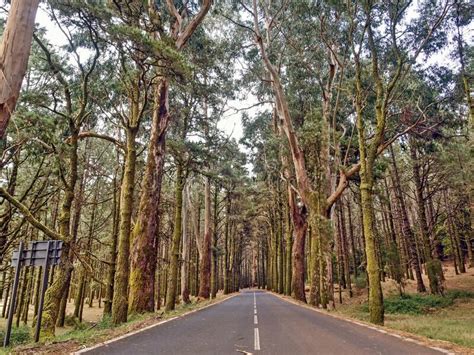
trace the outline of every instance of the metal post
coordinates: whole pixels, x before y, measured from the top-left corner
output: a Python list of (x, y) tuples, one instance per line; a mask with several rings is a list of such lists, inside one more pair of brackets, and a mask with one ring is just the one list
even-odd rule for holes
[(44, 299), (46, 288), (48, 287), (49, 269), (49, 254), (51, 247), (51, 243), (49, 240), (47, 244), (46, 256), (45, 261), (43, 267), (44, 268), (42, 284), (41, 293), (39, 303), (37, 316), (37, 320), (35, 332), (35, 342), (39, 341), (41, 325), (42, 315), (44, 303)]
[(4, 341), (4, 347), (8, 346), (10, 342), (12, 324), (14, 313), (16, 302), (18, 286), (19, 282), (20, 272), (22, 261), (23, 246), (23, 242), (20, 241), (18, 253), (18, 263), (16, 267), (13, 286), (12, 293), (8, 315), (6, 330)]

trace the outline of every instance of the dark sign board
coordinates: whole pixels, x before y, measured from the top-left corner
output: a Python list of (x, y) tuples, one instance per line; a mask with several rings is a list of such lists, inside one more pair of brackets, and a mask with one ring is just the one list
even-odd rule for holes
[[(59, 263), (63, 241), (54, 240), (52, 241), (35, 241), (31, 242), (30, 248), (22, 250), (22, 254), (20, 259), (22, 264), (21, 266), (44, 266), (47, 260), (49, 265), (56, 265)], [(19, 251), (14, 251), (12, 257), (11, 266), (16, 267), (18, 266), (19, 255)], [(50, 244), (48, 253), (48, 243)], [(46, 256), (47, 254), (49, 254), (47, 259)]]

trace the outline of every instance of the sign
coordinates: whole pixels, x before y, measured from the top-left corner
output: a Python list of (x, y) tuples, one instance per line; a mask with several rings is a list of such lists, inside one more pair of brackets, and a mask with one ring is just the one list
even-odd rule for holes
[[(21, 257), (22, 266), (45, 266), (46, 262), (50, 265), (56, 265), (59, 263), (63, 241), (55, 240), (50, 241), (35, 241), (31, 242), (31, 247), (28, 249), (22, 250)], [(18, 266), (20, 251), (14, 251), (12, 257), (11, 266), (16, 267)], [(49, 250), (48, 247), (48, 243), (50, 243)], [(48, 253), (48, 258), (45, 257)]]
[(50, 240), (48, 241), (32, 241), (30, 248), (25, 248), (22, 240), (20, 242), (18, 250), (13, 252), (11, 263), (12, 267), (16, 268), (15, 272), (11, 299), (8, 313), (7, 326), (4, 341), (4, 347), (8, 346), (10, 342), (11, 330), (16, 303), (21, 266), (41, 266), (43, 270), (42, 286), (41, 291), (38, 308), (37, 321), (35, 332), (35, 341), (38, 342), (40, 334), (42, 314), (46, 289), (48, 285), (49, 271), (50, 266), (58, 265), (60, 260), (62, 249), (63, 241), (57, 240)]

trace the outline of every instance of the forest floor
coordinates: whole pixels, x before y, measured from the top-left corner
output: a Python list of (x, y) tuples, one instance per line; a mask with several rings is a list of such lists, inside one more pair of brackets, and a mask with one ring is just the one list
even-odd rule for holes
[[(445, 298), (429, 295), (418, 295), (416, 289), (416, 282), (408, 279), (404, 287), (405, 295), (400, 297), (397, 285), (393, 280), (388, 280), (382, 284), (386, 309), (385, 318), (385, 326), (400, 331), (417, 335), (435, 340), (447, 341), (464, 347), (473, 349), (471, 353), (474, 354), (474, 268), (467, 269), (465, 273), (456, 276), (452, 263), (446, 262), (443, 266), (446, 283), (447, 294)], [(348, 292), (342, 291), (343, 304), (339, 304), (337, 288), (335, 293), (336, 303), (336, 310), (332, 312), (348, 317), (368, 322), (367, 288), (358, 288), (353, 284), (354, 297), (350, 298)], [(426, 287), (429, 285), (426, 275), (423, 275)]]
[[(141, 315), (130, 316), (127, 322), (119, 326), (114, 326), (109, 318), (102, 319), (103, 308), (99, 308), (96, 301), (92, 308), (85, 304), (84, 306), (82, 323), (73, 322), (72, 314), (74, 310), (74, 302), (68, 303), (66, 312), (67, 316), (66, 320), (67, 326), (56, 329), (56, 334), (55, 338), (45, 343), (34, 344), (32, 338), (33, 328), (30, 326), (33, 318), (33, 310), (31, 306), (28, 326), (20, 324), (19, 328), (13, 326), (12, 333), (12, 340), (13, 347), (5, 349), (0, 348), (0, 354), (39, 354), (63, 354), (70, 353), (79, 349), (106, 341), (143, 328), (204, 308), (209, 305), (222, 301), (232, 296), (218, 293), (217, 298), (210, 300), (198, 300), (191, 296), (191, 304), (178, 304), (175, 310), (170, 312), (164, 312), (164, 308), (154, 313), (149, 313)], [(5, 329), (6, 319), (0, 318), (0, 329)], [(15, 342), (22, 345), (15, 345)]]

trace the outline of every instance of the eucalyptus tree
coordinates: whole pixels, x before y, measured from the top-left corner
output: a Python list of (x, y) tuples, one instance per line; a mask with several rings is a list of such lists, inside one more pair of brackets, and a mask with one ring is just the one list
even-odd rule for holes
[(22, 82), (26, 72), (31, 46), (36, 14), (40, 0), (16, 0), (11, 2), (6, 26), (3, 32), (0, 44), (0, 69), (2, 77), (0, 84), (0, 139), (3, 138), (11, 116), (15, 108), (20, 92)]
[[(408, 25), (401, 25), (407, 10), (413, 3), (409, 2), (401, 4), (389, 4), (380, 7), (370, 1), (351, 8), (353, 23), (360, 20), (361, 25), (356, 39), (351, 39), (352, 52), (355, 60), (355, 104), (360, 160), (360, 171), (361, 183), (360, 187), (367, 260), (367, 268), (369, 280), (369, 306), (371, 323), (383, 323), (384, 315), (382, 290), (380, 283), (380, 275), (376, 258), (373, 225), (373, 206), (374, 164), (378, 154), (386, 145), (385, 138), (389, 115), (394, 97), (412, 66), (421, 52), (432, 43), (432, 35), (439, 29), (451, 6), (449, 1), (438, 4), (427, 4), (421, 11), (425, 14)], [(375, 88), (373, 111), (367, 115), (364, 103), (366, 97), (363, 79), (363, 65), (361, 55), (363, 48), (370, 52), (369, 67), (369, 81)], [(425, 291), (417, 259), (414, 239), (410, 238), (411, 259), (417, 271), (418, 291)], [(413, 37), (408, 40), (404, 41), (397, 35), (404, 29), (413, 30)], [(367, 130), (370, 123), (366, 116), (372, 117), (375, 122), (372, 133), (369, 138)], [(389, 40), (385, 47), (381, 45), (381, 36), (388, 35)], [(380, 29), (381, 21), (386, 23), (385, 29)], [(424, 31), (416, 31), (421, 25)], [(384, 73), (389, 72), (388, 77)]]
[[(152, 126), (147, 164), (144, 179), (144, 188), (142, 194), (139, 211), (140, 220), (136, 224), (133, 232), (132, 273), (130, 288), (131, 303), (129, 308), (133, 312), (154, 311), (154, 283), (156, 262), (155, 243), (157, 228), (156, 218), (159, 202), (163, 172), (166, 142), (166, 133), (171, 117), (169, 110), (169, 87), (173, 76), (160, 69), (157, 73), (158, 79), (154, 87), (154, 102)], [(180, 8), (176, 8), (174, 1), (166, 1), (166, 11), (155, 3), (151, 3), (146, 6), (136, 4), (140, 7), (145, 6), (142, 10), (148, 14), (150, 27), (146, 29), (149, 35), (156, 40), (171, 47), (173, 52), (178, 53), (183, 50), (190, 38), (206, 16), (211, 6), (211, 0), (205, 0), (198, 9), (193, 4), (183, 3)], [(166, 25), (165, 19), (170, 20)]]

